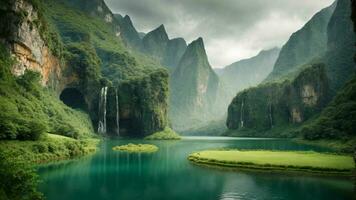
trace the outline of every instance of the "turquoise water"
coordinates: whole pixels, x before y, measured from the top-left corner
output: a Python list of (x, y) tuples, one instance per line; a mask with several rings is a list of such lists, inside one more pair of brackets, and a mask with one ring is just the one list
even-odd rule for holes
[[(294, 199), (298, 200), (305, 199), (322, 200), (333, 199), (337, 200), (352, 199), (354, 193), (353, 182), (348, 179), (302, 175), (289, 175), (252, 172), (232, 172), (203, 168), (193, 165), (186, 160), (190, 152), (213, 148), (265, 149), (294, 150), (305, 150), (326, 151), (328, 150), (305, 145), (296, 144), (288, 140), (258, 139), (227, 138), (190, 137), (179, 141), (153, 141), (131, 140), (109, 140), (102, 143), (99, 152), (92, 156), (77, 160), (39, 168), (39, 174), (43, 181), (40, 185), (40, 190), (44, 193), (48, 200), (102, 200), (123, 200), (134, 199), (141, 200), (145, 199), (154, 200), (164, 199), (175, 200), (210, 200), (222, 199), (226, 200), (243, 199)], [(129, 143), (151, 143), (160, 147), (159, 151), (154, 154), (133, 154), (111, 151), (112, 146)]]

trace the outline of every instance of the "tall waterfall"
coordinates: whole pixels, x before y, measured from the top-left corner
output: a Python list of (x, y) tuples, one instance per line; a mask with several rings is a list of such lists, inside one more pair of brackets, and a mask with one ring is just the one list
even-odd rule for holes
[(106, 126), (106, 115), (107, 95), (108, 87), (103, 87), (101, 90), (99, 101), (99, 110), (98, 117), (99, 115), (98, 129), (98, 133), (101, 134), (106, 134), (107, 127)]
[(243, 99), (241, 103), (240, 118), (240, 125), (242, 129), (244, 126), (244, 101)]
[(116, 99), (116, 124), (117, 128), (116, 131), (118, 136), (120, 136), (120, 125), (119, 121), (120, 119), (119, 113), (120, 115), (119, 110), (119, 106), (118, 93), (117, 89), (115, 89)]
[(269, 106), (269, 115), (270, 123), (270, 127), (273, 128), (273, 123), (272, 110), (272, 103), (270, 103)]

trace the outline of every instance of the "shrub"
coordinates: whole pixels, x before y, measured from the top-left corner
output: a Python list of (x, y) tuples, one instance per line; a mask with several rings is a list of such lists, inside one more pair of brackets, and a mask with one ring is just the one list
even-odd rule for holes
[(43, 199), (43, 196), (38, 192), (36, 190), (38, 182), (38, 177), (35, 173), (35, 171), (31, 168), (29, 164), (24, 161), (14, 160), (11, 155), (7, 155), (1, 151), (0, 153), (0, 199), (9, 200), (38, 200)]
[(33, 121), (28, 121), (26, 125), (25, 123), (24, 125), (19, 127), (18, 132), (18, 139), (23, 140), (38, 140), (43, 133), (45, 133), (46, 129), (46, 126), (37, 121), (31, 120)]

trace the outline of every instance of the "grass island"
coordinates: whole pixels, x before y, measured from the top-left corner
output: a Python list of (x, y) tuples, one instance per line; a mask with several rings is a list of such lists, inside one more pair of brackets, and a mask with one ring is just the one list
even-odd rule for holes
[(165, 128), (163, 131), (157, 132), (144, 138), (146, 140), (180, 140), (181, 138), (181, 136), (170, 128)]
[(149, 144), (134, 144), (130, 143), (126, 145), (124, 145), (116, 146), (112, 148), (115, 151), (121, 151), (133, 153), (153, 153), (157, 151), (158, 151), (159, 148), (157, 146)]
[(204, 151), (193, 153), (189, 155), (188, 159), (195, 164), (226, 169), (242, 169), (257, 170), (302, 172), (313, 173), (330, 174), (351, 175), (353, 170), (355, 170), (355, 165), (352, 157), (345, 155), (338, 155), (323, 153), (319, 153), (311, 151), (279, 151), (257, 150), (207, 150)]

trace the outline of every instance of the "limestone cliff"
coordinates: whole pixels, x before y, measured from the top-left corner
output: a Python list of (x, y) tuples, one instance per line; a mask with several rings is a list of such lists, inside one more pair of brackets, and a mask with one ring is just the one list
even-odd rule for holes
[(199, 38), (188, 45), (188, 47), (183, 56), (179, 64), (172, 75), (171, 82), (171, 88), (172, 92), (171, 99), (171, 118), (174, 123), (176, 129), (182, 130), (193, 126), (203, 122), (209, 121), (213, 115), (217, 113), (218, 107), (216, 106), (219, 96), (220, 83), (218, 77), (212, 69), (208, 61), (202, 38)]
[[(0, 28), (0, 42), (6, 45), (17, 61), (11, 69), (14, 75), (19, 76), (23, 74), (26, 69), (39, 72), (42, 76), (41, 81), (43, 86), (51, 89), (69, 106), (83, 109), (89, 113), (94, 126), (98, 130), (100, 118), (105, 118), (106, 134), (114, 134), (110, 114), (101, 116), (100, 109), (105, 109), (105, 114), (111, 107), (111, 103), (117, 99), (112, 91), (118, 91), (120, 101), (119, 105), (121, 109), (118, 117), (130, 124), (122, 127), (127, 136), (138, 135), (145, 135), (162, 130), (167, 126), (168, 92), (168, 72), (161, 68), (159, 64), (140, 56), (123, 45), (120, 30), (120, 25), (102, 0), (93, 0), (87, 1), (77, 0), (73, 1), (65, 0), (58, 1), (54, 0), (39, 1), (21, 0), (11, 1), (7, 0), (0, 7), (0, 15), (1, 19)], [(103, 86), (110, 88), (105, 100), (104, 108), (100, 107)], [(111, 76), (113, 73), (119, 76)]]
[[(46, 34), (48, 34), (44, 24), (43, 23), (43, 17), (39, 14), (34, 6), (25, 0), (17, 0), (15, 1), (5, 1), (0, 8), (1, 17), (0, 30), (0, 39), (10, 50), (12, 54), (17, 60), (16, 64), (12, 67), (12, 73), (17, 76), (23, 75), (26, 69), (39, 72), (42, 76), (41, 82), (43, 86), (47, 86), (58, 90), (60, 86), (59, 82), (62, 72), (61, 61), (57, 54), (61, 50), (57, 48), (57, 52), (53, 52), (48, 45)], [(50, 39), (55, 40), (55, 37)]]
[(301, 72), (296, 78), (291, 81), (285, 81), (282, 83), (269, 83), (260, 85), (257, 87), (240, 92), (233, 100), (229, 107), (228, 112), (227, 124), (228, 128), (233, 130), (240, 129), (253, 129), (260, 136), (264, 134), (267, 131), (277, 127), (287, 127), (294, 124), (300, 124), (319, 112), (327, 104), (329, 97), (328, 92), (329, 90), (328, 81), (325, 70), (325, 66), (321, 64), (315, 64)]
[(335, 2), (334, 4), (322, 10), (316, 14), (299, 30), (291, 35), (291, 36), (287, 42), (282, 48), (279, 56), (274, 66), (272, 73), (267, 77), (267, 81), (280, 78), (285, 75), (298, 69), (302, 65), (308, 62), (312, 59), (318, 56), (322, 56), (325, 52), (327, 48), (327, 43), (328, 39), (327, 32), (328, 24), (335, 8), (336, 4)]

